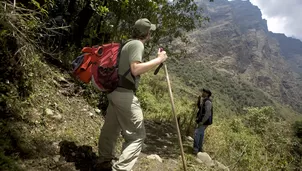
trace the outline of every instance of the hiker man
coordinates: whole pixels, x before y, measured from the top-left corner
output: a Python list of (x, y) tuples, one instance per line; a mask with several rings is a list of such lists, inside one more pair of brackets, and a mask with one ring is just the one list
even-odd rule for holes
[[(107, 108), (104, 125), (103, 125), (99, 139), (99, 159), (97, 169), (105, 170), (106, 169), (116, 171), (130, 171), (133, 167), (137, 160), (142, 148), (144, 140), (146, 136), (144, 123), (144, 119), (140, 103), (135, 94), (139, 84), (140, 76), (141, 75), (149, 71), (166, 60), (167, 56), (165, 51), (160, 52), (159, 50), (156, 58), (147, 62), (143, 62), (144, 43), (150, 39), (151, 31), (155, 30), (156, 26), (147, 19), (143, 18), (136, 21), (133, 28), (132, 40), (126, 43), (121, 50), (119, 68), (119, 75), (121, 75), (117, 89), (107, 95), (109, 103)], [(118, 160), (113, 163), (112, 161), (115, 157), (115, 146), (120, 133), (121, 133), (125, 141), (123, 144), (121, 154)]]
[[(197, 127), (195, 130), (194, 140), (193, 149), (194, 154), (196, 154), (203, 151), (202, 146), (203, 148), (203, 142), (205, 131), (205, 130), (207, 127), (207, 126), (212, 124), (213, 115), (213, 111), (212, 102), (210, 98), (210, 97), (212, 94), (210, 90), (206, 89), (202, 89), (202, 94), (200, 97), (199, 95), (197, 105), (199, 109), (196, 117), (196, 121)], [(201, 96), (203, 98), (201, 102)]]

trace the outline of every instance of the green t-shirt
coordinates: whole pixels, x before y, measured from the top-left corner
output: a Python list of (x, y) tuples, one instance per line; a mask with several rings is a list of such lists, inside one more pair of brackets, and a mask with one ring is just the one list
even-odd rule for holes
[(124, 75), (128, 70), (128, 74), (124, 77), (126, 78), (122, 78), (122, 83), (120, 83), (120, 86), (124, 87), (129, 88), (129, 86), (134, 88), (136, 90), (138, 87), (140, 76), (136, 76), (134, 79), (134, 77), (131, 73), (130, 68), (131, 63), (134, 62), (142, 62), (142, 59), (144, 51), (144, 47), (143, 43), (139, 40), (131, 40), (131, 41), (125, 44), (121, 51), (119, 65), (119, 69), (118, 71), (119, 75)]

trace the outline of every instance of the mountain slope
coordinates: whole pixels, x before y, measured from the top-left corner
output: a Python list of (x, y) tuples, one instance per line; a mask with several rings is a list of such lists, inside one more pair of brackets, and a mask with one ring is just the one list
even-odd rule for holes
[(285, 58), (290, 65), (293, 70), (301, 75), (302, 75), (302, 43), (300, 40), (288, 37), (287, 37), (283, 34), (279, 34), (270, 32), (270, 36), (276, 39), (279, 43), (281, 53)]
[[(283, 44), (279, 45), (279, 41), (284, 42), (280, 39), (274, 38), (267, 28), (266, 21), (261, 18), (261, 13), (258, 7), (254, 6), (248, 1), (236, 1), (218, 0), (211, 3), (204, 1), (199, 2), (199, 5), (203, 7), (205, 12), (210, 18), (210, 22), (206, 24), (202, 27), (194, 31), (189, 33), (190, 38), (192, 42), (187, 50), (191, 53), (188, 57), (196, 61), (200, 61), (204, 64), (213, 68), (229, 78), (241, 80), (254, 87), (260, 89), (272, 99), (277, 101), (284, 105), (288, 105), (292, 107), (296, 110), (302, 113), (302, 92), (299, 90), (302, 85), (299, 76), (291, 66), (287, 57), (283, 56), (288, 54), (286, 49)], [(298, 40), (296, 45), (291, 47), (296, 48), (295, 54), (299, 53), (302, 49)], [(293, 56), (292, 63), (296, 63), (294, 59), (299, 57)]]

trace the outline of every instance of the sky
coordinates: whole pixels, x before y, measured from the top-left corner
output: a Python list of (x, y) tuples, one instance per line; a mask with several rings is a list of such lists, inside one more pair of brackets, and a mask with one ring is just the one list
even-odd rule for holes
[(302, 0), (250, 0), (251, 3), (257, 6), (261, 9), (262, 14), (262, 18), (263, 18), (267, 20), (268, 28), (270, 31), (277, 33), (283, 33), (287, 36), (290, 37), (294, 37), (299, 39), (302, 40)]

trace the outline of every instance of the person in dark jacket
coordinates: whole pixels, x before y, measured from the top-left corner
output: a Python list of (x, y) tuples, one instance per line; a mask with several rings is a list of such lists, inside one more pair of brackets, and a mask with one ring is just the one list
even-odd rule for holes
[[(198, 100), (197, 105), (199, 109), (196, 118), (196, 123), (197, 127), (195, 130), (194, 140), (193, 149), (193, 153), (196, 154), (203, 151), (202, 146), (203, 148), (203, 142), (205, 131), (205, 130), (207, 127), (207, 126), (212, 124), (213, 116), (213, 111), (212, 102), (210, 98), (212, 94), (210, 90), (206, 89), (202, 89), (202, 95), (198, 97)], [(201, 99), (202, 96), (202, 101)]]

